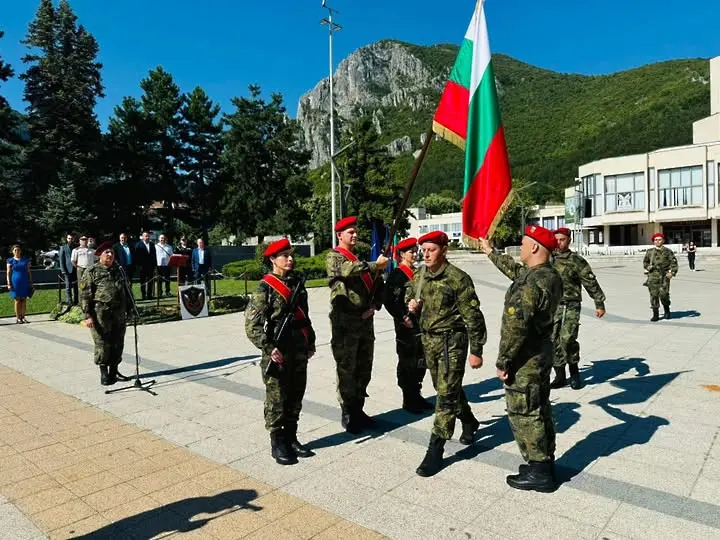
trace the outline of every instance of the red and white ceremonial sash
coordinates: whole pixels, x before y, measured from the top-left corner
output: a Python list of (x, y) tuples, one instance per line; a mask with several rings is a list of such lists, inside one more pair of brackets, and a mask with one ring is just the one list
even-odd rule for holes
[[(286, 303), (289, 303), (292, 292), (290, 288), (281, 280), (272, 274), (265, 274), (262, 279), (266, 283), (278, 293), (283, 298)], [(293, 317), (297, 321), (302, 321), (308, 318), (300, 306), (298, 306)], [(307, 345), (309, 332), (308, 327), (306, 327), (301, 330), (304, 336)]]
[(403, 264), (399, 264), (398, 267), (408, 278), (411, 282), (414, 278), (414, 274), (413, 270), (409, 267)]
[[(342, 255), (351, 262), (355, 262), (359, 260), (353, 253), (346, 249), (339, 246), (333, 249)], [(373, 280), (369, 271), (365, 271), (361, 273), (361, 277), (368, 291), (371, 291), (373, 286)]]

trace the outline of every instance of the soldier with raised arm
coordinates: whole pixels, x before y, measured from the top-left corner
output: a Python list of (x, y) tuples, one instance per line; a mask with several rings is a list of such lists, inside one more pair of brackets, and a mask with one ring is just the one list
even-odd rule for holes
[(382, 308), (382, 277), (377, 274), (386, 267), (388, 259), (381, 254), (375, 263), (360, 261), (354, 252), (358, 237), (356, 217), (346, 217), (337, 222), (334, 229), (338, 239), (338, 246), (329, 252), (326, 259), (326, 269), (329, 281), (331, 308), (330, 314), (331, 330), (331, 348), (336, 363), (338, 396), (342, 411), (341, 424), (346, 431), (355, 434), (360, 433), (363, 429), (375, 427), (376, 422), (364, 412), (367, 386), (371, 380), (375, 340), (373, 318), (376, 311)]

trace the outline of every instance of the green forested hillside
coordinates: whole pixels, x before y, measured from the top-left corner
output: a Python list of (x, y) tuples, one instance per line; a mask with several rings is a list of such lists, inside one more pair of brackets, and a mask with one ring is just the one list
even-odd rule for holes
[[(692, 123), (709, 114), (709, 63), (703, 59), (667, 61), (609, 75), (591, 76), (558, 73), (529, 65), (497, 53), (494, 63), (513, 176), (538, 183), (538, 199), (560, 199), (561, 190), (571, 184), (581, 164), (601, 158), (643, 152), (663, 147), (686, 144), (692, 142)], [(461, 195), (463, 152), (444, 141), (435, 141), (431, 147), (413, 196), (414, 201), (426, 194), (449, 189)], [(387, 142), (395, 138), (410, 135), (416, 148), (420, 146), (419, 136), (430, 124), (434, 107), (421, 111), (383, 107), (383, 139)], [(458, 51), (455, 45), (439, 45), (424, 47), (405, 44), (434, 73), (448, 72)], [(393, 166), (398, 174), (408, 174), (412, 164), (412, 155), (398, 157)], [(427, 90), (432, 103), (437, 103), (439, 92)]]

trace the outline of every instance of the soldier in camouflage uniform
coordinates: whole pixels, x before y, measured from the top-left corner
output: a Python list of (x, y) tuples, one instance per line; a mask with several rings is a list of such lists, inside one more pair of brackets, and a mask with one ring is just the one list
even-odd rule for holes
[(338, 240), (338, 247), (328, 253), (326, 260), (326, 269), (329, 280), (331, 308), (330, 317), (332, 335), (331, 346), (336, 365), (338, 397), (342, 411), (341, 421), (343, 428), (350, 433), (357, 434), (365, 428), (373, 428), (377, 423), (364, 412), (367, 387), (371, 379), (375, 339), (373, 320), (374, 312), (382, 307), (382, 277), (375, 275), (386, 267), (388, 259), (381, 255), (374, 264), (358, 260), (353, 251), (357, 242), (357, 217), (347, 217), (337, 222), (335, 230)]
[[(261, 368), (266, 391), (264, 413), (266, 429), (270, 432), (271, 454), (278, 464), (287, 465), (297, 463), (297, 457), (310, 457), (315, 454), (297, 440), (298, 423), (306, 386), (308, 360), (315, 354), (315, 336), (308, 313), (307, 292), (303, 285), (299, 292), (298, 306), (287, 343), (273, 343), (275, 326), (285, 316), (292, 291), (299, 285), (297, 277), (292, 274), (293, 263), (292, 246), (286, 238), (270, 244), (263, 254), (272, 271), (264, 276), (252, 296), (246, 311), (245, 329), (248, 337), (254, 345), (262, 351)], [(267, 371), (271, 362), (277, 363), (277, 372)]]
[(458, 442), (468, 445), (472, 443), (479, 423), (472, 413), (462, 386), (466, 360), (473, 369), (481, 367), (483, 348), (487, 338), (486, 325), (472, 281), (469, 275), (447, 261), (448, 236), (440, 230), (423, 235), (418, 241), (422, 246), (425, 266), (418, 271), (413, 281), (408, 282), (407, 297), (409, 311), (419, 316), (419, 320), (426, 363), (437, 393), (434, 424), (427, 452), (416, 473), (421, 476), (433, 476), (441, 469), (445, 442), (453, 437), (456, 418), (462, 422), (462, 434)]
[(118, 366), (122, 360), (127, 317), (130, 305), (128, 301), (124, 277), (118, 265), (114, 263), (114, 253), (110, 241), (100, 245), (96, 251), (99, 261), (83, 273), (79, 284), (80, 294), (80, 305), (85, 317), (85, 325), (90, 329), (94, 344), (94, 363), (99, 366), (101, 377), (101, 385), (105, 386), (114, 384), (119, 380), (129, 380), (118, 372)]
[(506, 294), (502, 320), (499, 350), (496, 364), (498, 376), (504, 383), (508, 419), (516, 441), (527, 466), (521, 466), (519, 474), (507, 476), (506, 481), (512, 488), (545, 492), (553, 491), (556, 487), (554, 472), (555, 430), (550, 402), (550, 372), (553, 360), (553, 324), (555, 313), (563, 295), (562, 278), (548, 261), (557, 244), (554, 234), (547, 229), (537, 226), (530, 226), (525, 229), (520, 256), (522, 264), (515, 263), (510, 256), (494, 253), (487, 240), (481, 239), (481, 248), (504, 273), (513, 276), (513, 282)]
[(416, 238), (412, 237), (403, 240), (396, 245), (396, 257), (399, 261), (397, 268), (389, 275), (385, 284), (385, 293), (384, 306), (393, 318), (396, 336), (396, 349), (398, 357), (397, 372), (398, 386), (402, 389), (403, 397), (403, 408), (411, 413), (419, 414), (426, 410), (434, 409), (433, 405), (423, 398), (421, 394), (422, 382), (426, 372), (424, 365), (422, 345), (418, 328), (415, 321), (411, 321), (411, 328), (407, 326), (404, 318), (408, 313), (407, 304), (405, 300), (407, 282), (414, 280), (414, 262), (418, 251)]
[(582, 387), (579, 371), (580, 347), (577, 340), (580, 323), (580, 312), (583, 286), (594, 302), (597, 317), (602, 318), (605, 314), (605, 296), (588, 262), (581, 256), (569, 249), (571, 232), (568, 228), (559, 228), (554, 232), (558, 247), (554, 254), (553, 265), (562, 278), (564, 295), (555, 317), (553, 337), (555, 351), (554, 368), (556, 375), (550, 388), (561, 388), (567, 384), (565, 365), (569, 366), (571, 388), (576, 390)]
[(664, 319), (671, 319), (670, 304), (670, 280), (678, 273), (678, 263), (675, 255), (671, 250), (664, 246), (664, 237), (662, 233), (655, 233), (652, 238), (655, 247), (648, 250), (645, 255), (643, 262), (643, 266), (647, 275), (646, 285), (649, 291), (651, 308), (653, 313), (651, 321), (655, 322), (659, 320), (659, 306), (661, 302), (664, 309)]

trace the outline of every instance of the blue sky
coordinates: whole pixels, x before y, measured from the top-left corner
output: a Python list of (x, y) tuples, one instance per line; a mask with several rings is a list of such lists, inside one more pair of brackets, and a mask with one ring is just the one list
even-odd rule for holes
[[(107, 97), (98, 104), (97, 113), (103, 126), (124, 95), (140, 95), (139, 82), (157, 64), (171, 72), (184, 92), (199, 84), (228, 111), (231, 97), (246, 94), (248, 84), (259, 83), (265, 92), (276, 91), (283, 93), (289, 112), (294, 116), (300, 95), (328, 74), (327, 30), (318, 23), (325, 14), (320, 0), (70, 0), (80, 22), (98, 39)], [(716, 0), (609, 0), (599, 1), (553, 0), (542, 2), (526, 0), (488, 0), (486, 6), (492, 50), (538, 66), (564, 72), (603, 74), (666, 59), (720, 56), (720, 3)], [(344, 29), (335, 36), (335, 64), (355, 49), (381, 39), (392, 38), (420, 44), (461, 41), (476, 1), (472, 0), (328, 0), (341, 13), (337, 16)], [(0, 54), (20, 73), (25, 69), (19, 60), (26, 51), (20, 43), (39, 3), (35, 0), (15, 0), (0, 7), (0, 28), (6, 32), (0, 43)], [(14, 107), (22, 108), (22, 85), (16, 78), (0, 88)]]

